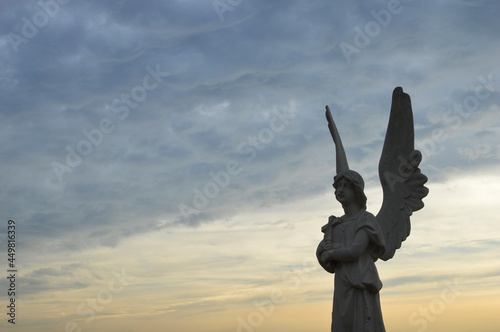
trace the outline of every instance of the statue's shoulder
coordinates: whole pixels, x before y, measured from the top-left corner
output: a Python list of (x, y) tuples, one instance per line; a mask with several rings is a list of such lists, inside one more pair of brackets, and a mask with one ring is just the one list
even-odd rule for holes
[(362, 227), (364, 225), (369, 225), (373, 227), (377, 227), (378, 229), (378, 225), (376, 217), (371, 213), (367, 211), (363, 211), (358, 218), (358, 227)]
[(371, 212), (365, 211), (362, 214), (362, 216), (367, 220), (372, 221), (376, 221), (376, 218)]
[(378, 222), (376, 218), (372, 213), (365, 211), (360, 216), (358, 220), (357, 229), (357, 230), (361, 230), (362, 229), (366, 231), (367, 231), (370, 236), (375, 236), (377, 239), (377, 243), (380, 242), (384, 246), (385, 246), (382, 231)]

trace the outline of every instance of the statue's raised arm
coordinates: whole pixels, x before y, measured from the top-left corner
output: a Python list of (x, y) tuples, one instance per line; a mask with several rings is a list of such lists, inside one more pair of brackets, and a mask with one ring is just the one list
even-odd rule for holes
[(386, 260), (392, 258), (396, 250), (400, 248), (402, 243), (410, 233), (410, 217), (413, 212), (423, 208), (424, 204), (421, 200), (428, 194), (428, 190), (424, 185), (427, 181), (427, 177), (421, 173), (418, 167), (422, 159), (420, 151), (414, 149), (414, 129), (412, 109), (409, 95), (403, 92), (402, 87), (396, 87), (393, 92), (391, 111), (383, 149), (379, 165), (379, 175), (383, 190), (383, 204), (376, 218), (382, 230), (386, 243), (386, 250), (380, 258)]

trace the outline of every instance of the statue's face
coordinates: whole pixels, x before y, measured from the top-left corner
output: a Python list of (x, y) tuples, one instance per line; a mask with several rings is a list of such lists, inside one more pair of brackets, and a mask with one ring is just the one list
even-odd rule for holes
[(343, 178), (337, 183), (337, 187), (335, 191), (335, 195), (337, 200), (342, 204), (348, 204), (354, 201), (355, 199), (355, 191), (352, 184), (350, 182)]

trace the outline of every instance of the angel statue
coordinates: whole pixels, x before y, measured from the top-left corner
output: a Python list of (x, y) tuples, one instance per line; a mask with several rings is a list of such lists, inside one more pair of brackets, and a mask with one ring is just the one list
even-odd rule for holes
[(395, 252), (410, 233), (410, 217), (414, 211), (420, 210), (424, 206), (422, 199), (428, 194), (428, 190), (424, 185), (427, 181), (427, 177), (421, 173), (418, 167), (422, 159), (421, 153), (414, 149), (414, 134), (413, 117), (410, 98), (400, 86), (394, 89), (389, 122), (379, 166), (379, 175), (383, 190), (383, 201), (381, 209), (376, 216), (366, 211), (366, 197), (364, 193), (364, 182), (361, 175), (349, 168), (340, 136), (327, 105), (326, 114), (329, 129), (336, 147), (336, 173), (333, 184), (336, 198), (341, 204), (345, 214), (340, 217), (330, 216), (327, 224), (321, 228), (325, 236), (318, 246), (316, 254), (320, 265), (327, 271), (335, 275), (331, 331), (340, 332), (376, 332), (385, 331), (380, 304), (379, 292), (382, 286), (375, 264), (378, 258), (386, 261), (392, 258)]

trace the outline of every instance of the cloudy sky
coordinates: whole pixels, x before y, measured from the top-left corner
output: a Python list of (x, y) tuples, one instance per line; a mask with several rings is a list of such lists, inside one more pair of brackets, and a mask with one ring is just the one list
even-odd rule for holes
[(429, 1), (225, 0), (104, 1), (64, 0), (18, 1), (0, 1), (0, 196), (1, 273), (7, 275), (7, 220), (16, 221), (16, 325), (7, 322), (9, 279), (0, 279), (1, 327), (21, 331), (328, 331), (330, 322), (333, 278), (315, 262), (315, 249), (322, 237), (320, 230), (330, 214), (341, 215), (342, 209), (333, 197), (334, 149), (324, 116), (324, 106), (329, 104), (341, 134), (351, 166), (365, 177), (369, 212), (378, 213), (382, 200), (377, 168), (390, 110), (392, 90), (399, 85), (411, 96), (414, 114), (416, 145), (423, 153), (422, 172), (429, 177), (426, 207), (412, 216), (412, 233), (391, 261), (376, 263), (384, 286), (380, 296), (387, 331), (499, 331), (498, 310), (500, 303), (500, 219), (498, 215), (500, 140), (500, 37), (500, 4), (494, 1)]

